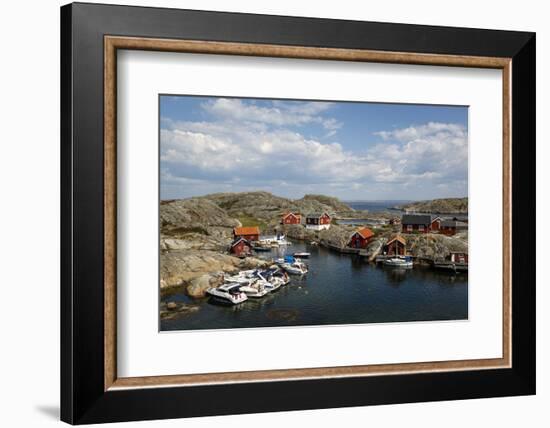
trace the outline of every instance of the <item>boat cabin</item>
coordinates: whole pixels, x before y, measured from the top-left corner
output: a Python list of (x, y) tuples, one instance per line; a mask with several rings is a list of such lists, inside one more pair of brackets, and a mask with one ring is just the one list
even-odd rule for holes
[(289, 213), (284, 214), (282, 217), (282, 224), (286, 225), (301, 224), (301, 215), (302, 214), (289, 212)]
[(399, 235), (396, 235), (387, 242), (384, 248), (385, 254), (392, 256), (398, 255), (402, 256), (406, 255), (406, 239)]
[(440, 232), (446, 235), (450, 236), (455, 234), (460, 231), (469, 229), (468, 228), (468, 224), (464, 222), (456, 220), (445, 220), (441, 222), (440, 228)]
[(248, 241), (258, 241), (260, 233), (259, 228), (258, 226), (255, 226), (251, 227), (240, 227), (234, 228), (234, 237), (235, 239), (240, 237), (243, 238)]
[(242, 257), (247, 256), (251, 254), (251, 249), (252, 247), (249, 241), (242, 237), (236, 237), (232, 243), (230, 249), (230, 253), (238, 257)]
[(402, 233), (411, 233), (415, 232), (424, 233), (435, 232), (439, 231), (441, 222), (441, 218), (440, 217), (427, 214), (417, 215), (419, 214), (407, 214), (402, 216), (401, 222), (402, 226)]
[(319, 230), (329, 229), (330, 227), (331, 217), (326, 213), (313, 213), (307, 215), (306, 220), (306, 229)]
[(371, 229), (365, 227), (360, 229), (353, 233), (348, 244), (349, 247), (354, 248), (358, 248), (362, 249), (366, 248), (374, 235)]

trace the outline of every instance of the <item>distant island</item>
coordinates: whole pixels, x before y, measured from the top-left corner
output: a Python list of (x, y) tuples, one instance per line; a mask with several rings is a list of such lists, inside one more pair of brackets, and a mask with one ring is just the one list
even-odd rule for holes
[(445, 198), (414, 202), (395, 206), (395, 208), (408, 212), (424, 213), (443, 214), (468, 214), (468, 197), (464, 198)]

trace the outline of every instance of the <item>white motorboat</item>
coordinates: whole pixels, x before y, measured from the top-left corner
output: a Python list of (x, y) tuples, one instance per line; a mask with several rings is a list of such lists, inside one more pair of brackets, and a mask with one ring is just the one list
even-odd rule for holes
[(299, 261), (295, 261), (291, 263), (286, 262), (282, 264), (281, 267), (287, 272), (291, 274), (300, 275), (306, 274), (308, 271), (307, 265)]
[(311, 254), (308, 252), (297, 252), (292, 255), (296, 258), (309, 258)]
[(275, 247), (292, 245), (291, 244), (290, 242), (286, 240), (285, 235), (277, 235), (275, 236), (265, 236), (261, 237), (258, 243), (259, 245)]
[(261, 276), (268, 282), (272, 283), (279, 282), (283, 285), (287, 285), (290, 281), (290, 278), (287, 272), (281, 269), (277, 266), (273, 266), (266, 270), (261, 272)]
[(290, 278), (287, 272), (284, 271), (279, 269), (278, 271), (273, 274), (274, 278), (278, 278), (282, 281), (282, 285), (286, 285), (290, 282)]
[(212, 287), (207, 290), (208, 294), (221, 301), (227, 303), (235, 304), (239, 304), (247, 300), (247, 295), (239, 289), (244, 285), (237, 282), (229, 282), (231, 283), (226, 283), (216, 288)]
[(286, 256), (282, 259), (278, 259), (277, 262), (281, 268), (290, 274), (301, 275), (306, 274), (308, 271), (307, 265), (301, 261), (297, 260), (292, 256)]
[(402, 257), (394, 257), (387, 259), (382, 263), (386, 266), (388, 266), (406, 268), (412, 268), (413, 266), (413, 262), (411, 257), (409, 256), (406, 256)]
[(224, 278), (226, 282), (235, 282), (243, 284), (246, 284), (252, 282), (256, 279), (256, 271), (257, 270), (253, 269), (252, 270), (248, 270), (242, 271), (234, 275), (230, 276), (225, 276), (225, 278)]
[(266, 281), (258, 280), (251, 283), (245, 284), (239, 288), (244, 293), (249, 297), (254, 298), (259, 298), (264, 296), (272, 291), (269, 286), (266, 286)]

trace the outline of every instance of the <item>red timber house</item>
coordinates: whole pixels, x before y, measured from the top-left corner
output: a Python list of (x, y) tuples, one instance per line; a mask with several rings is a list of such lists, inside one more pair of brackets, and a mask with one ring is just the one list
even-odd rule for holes
[(238, 257), (243, 257), (251, 254), (251, 243), (243, 237), (236, 237), (232, 243), (230, 249), (230, 253)]
[(468, 264), (468, 253), (466, 252), (451, 252), (448, 258), (451, 262), (456, 263)]
[(393, 255), (397, 255), (402, 256), (406, 255), (406, 239), (399, 235), (396, 235), (387, 242), (385, 246), (385, 254), (392, 256)]
[(348, 244), (349, 247), (354, 248), (358, 248), (362, 249), (366, 248), (372, 238), (374, 234), (371, 229), (365, 227), (358, 230), (353, 233)]
[(427, 214), (407, 214), (402, 216), (401, 222), (402, 226), (402, 233), (410, 233), (417, 232), (421, 233), (438, 232), (440, 228), (441, 221), (440, 217)]
[(323, 213), (316, 213), (308, 214), (306, 218), (306, 229), (319, 230), (330, 229), (331, 217), (325, 212)]
[(234, 228), (234, 237), (235, 239), (240, 237), (243, 238), (248, 241), (258, 241), (259, 239), (259, 233), (260, 235), (259, 229), (256, 225), (252, 227), (240, 227)]
[(288, 225), (301, 224), (301, 215), (302, 214), (289, 212), (282, 215), (282, 224), (284, 225)]
[(460, 231), (469, 229), (468, 228), (468, 224), (464, 222), (456, 220), (443, 220), (441, 223), (440, 228), (440, 232), (446, 235), (450, 236), (455, 234)]

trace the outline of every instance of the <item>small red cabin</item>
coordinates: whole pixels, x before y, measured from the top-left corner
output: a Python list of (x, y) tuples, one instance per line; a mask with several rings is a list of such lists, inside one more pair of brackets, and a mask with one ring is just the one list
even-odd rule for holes
[(441, 221), (440, 217), (436, 216), (428, 215), (403, 215), (401, 220), (403, 233), (411, 233), (415, 232), (426, 233), (437, 231), (439, 231), (440, 227)]
[(240, 237), (245, 239), (249, 241), (258, 241), (259, 239), (259, 233), (260, 235), (259, 229), (256, 225), (252, 227), (239, 227), (234, 229), (234, 238), (238, 238)]
[(386, 243), (385, 248), (385, 253), (388, 255), (406, 255), (406, 239), (399, 235), (396, 235)]
[(310, 229), (317, 230), (329, 229), (331, 221), (331, 217), (326, 213), (316, 213), (307, 215), (306, 220), (306, 228)]
[(301, 214), (297, 213), (295, 213), (289, 212), (291, 213), (287, 213), (282, 216), (282, 224), (286, 225), (301, 224)]
[(366, 248), (368, 244), (374, 235), (371, 229), (365, 227), (360, 229), (353, 233), (350, 239), (348, 246), (352, 248)]
[(251, 246), (250, 242), (245, 239), (241, 237), (239, 237), (235, 239), (231, 245), (230, 252), (238, 257), (240, 257), (247, 256), (251, 254)]
[(464, 252), (451, 252), (449, 256), (449, 260), (452, 262), (457, 263), (463, 263), (468, 264), (468, 253)]
[(455, 220), (445, 220), (441, 222), (440, 232), (444, 234), (449, 236), (453, 235), (462, 230), (466, 230), (468, 229), (468, 225), (467, 223)]

